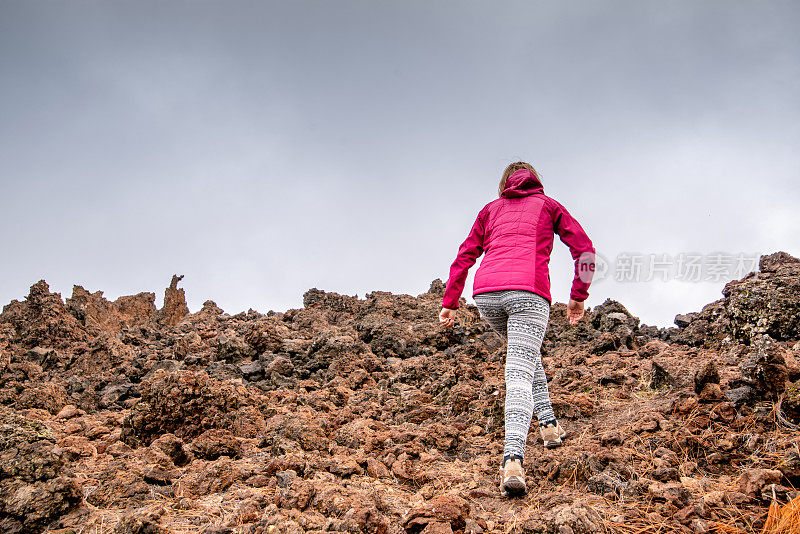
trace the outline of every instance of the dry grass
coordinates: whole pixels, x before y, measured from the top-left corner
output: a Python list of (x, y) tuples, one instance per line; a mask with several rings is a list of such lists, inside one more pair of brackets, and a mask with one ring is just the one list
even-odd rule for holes
[(800, 534), (800, 495), (782, 507), (775, 502), (770, 505), (767, 520), (762, 530), (762, 534)]
[[(774, 423), (768, 430), (764, 428), (763, 418), (752, 415), (738, 418), (730, 423), (708, 419), (708, 410), (700, 405), (687, 414), (664, 413), (671, 422), (679, 422), (681, 430), (673, 432), (662, 441), (650, 433), (632, 434), (618, 449), (632, 471), (632, 478), (643, 477), (654, 465), (653, 449), (662, 446), (677, 452), (682, 464), (691, 461), (696, 461), (697, 472), (691, 473), (680, 472), (686, 479), (694, 476), (698, 483), (689, 488), (696, 500), (714, 491), (723, 492), (736, 491), (733, 482), (743, 470), (755, 467), (773, 469), (792, 450), (800, 454), (800, 433), (796, 426), (787, 423), (780, 410), (780, 401), (772, 405), (772, 419)], [(793, 507), (773, 505), (770, 512), (751, 503), (738, 506), (731, 503), (711, 508), (711, 519), (706, 518), (709, 533), (730, 534), (746, 534), (758, 531), (766, 516), (767, 526), (762, 534), (800, 534), (800, 501), (795, 498)], [(657, 512), (657, 508), (651, 501), (635, 499), (631, 502), (608, 501), (598, 510), (604, 515), (604, 526), (608, 531), (623, 534), (672, 534), (686, 531), (684, 527)], [(602, 417), (596, 417), (592, 430), (594, 435), (618, 427), (624, 420), (627, 424), (656, 398), (669, 395), (669, 391), (631, 391), (631, 399), (620, 399), (601, 389), (596, 396), (598, 412), (604, 412)], [(724, 450), (730, 456), (721, 464), (709, 454)]]

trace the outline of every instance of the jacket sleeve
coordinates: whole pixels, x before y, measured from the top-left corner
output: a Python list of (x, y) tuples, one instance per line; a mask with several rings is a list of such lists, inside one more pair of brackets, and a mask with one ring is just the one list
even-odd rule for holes
[(553, 203), (553, 227), (562, 242), (568, 247), (575, 262), (575, 270), (569, 298), (576, 301), (584, 301), (588, 296), (588, 289), (591, 283), (595, 267), (595, 250), (591, 241), (584, 230), (575, 218), (557, 201), (550, 199)]
[(469, 268), (473, 265), (483, 252), (483, 244), (485, 231), (484, 210), (480, 211), (467, 237), (460, 247), (457, 256), (450, 269), (443, 300), (443, 308), (457, 309), (459, 305), (459, 299), (463, 291)]

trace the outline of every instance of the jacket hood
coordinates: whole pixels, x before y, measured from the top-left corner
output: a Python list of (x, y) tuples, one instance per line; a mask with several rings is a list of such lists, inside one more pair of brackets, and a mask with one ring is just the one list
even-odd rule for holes
[(538, 193), (543, 193), (543, 186), (535, 174), (527, 169), (520, 169), (511, 174), (506, 180), (505, 187), (501, 195), (504, 198), (516, 198)]

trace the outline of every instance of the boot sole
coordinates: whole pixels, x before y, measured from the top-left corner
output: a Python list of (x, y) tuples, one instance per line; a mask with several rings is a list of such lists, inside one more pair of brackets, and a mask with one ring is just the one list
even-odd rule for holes
[(501, 487), (501, 494), (504, 496), (521, 495), (526, 493), (527, 489), (525, 482), (523, 479), (517, 476), (509, 476), (504, 482)]
[(544, 441), (544, 447), (547, 448), (556, 448), (562, 445), (562, 440), (567, 437), (567, 433), (565, 430), (560, 437), (555, 440)]

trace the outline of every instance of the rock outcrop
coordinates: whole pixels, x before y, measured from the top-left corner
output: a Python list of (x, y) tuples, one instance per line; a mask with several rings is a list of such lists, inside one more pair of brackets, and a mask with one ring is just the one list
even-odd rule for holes
[(170, 285), (165, 291), (164, 303), (162, 308), (158, 314), (159, 323), (168, 326), (176, 326), (189, 312), (185, 297), (185, 293), (183, 289), (177, 287), (184, 276), (173, 275)]
[(42, 530), (55, 520), (76, 507), (81, 498), (76, 480), (65, 467), (65, 463), (52, 434), (43, 423), (14, 414), (7, 407), (0, 407), (0, 531), (11, 533), (33, 532)]
[(777, 252), (760, 258), (759, 271), (750, 273), (741, 279), (729, 282), (722, 290), (724, 298), (707, 305), (699, 312), (678, 315), (675, 320), (678, 330), (670, 333), (669, 340), (696, 346), (719, 347), (727, 342), (750, 344), (753, 339), (760, 335), (766, 335), (780, 342), (800, 338), (800, 260), (784, 252)]

